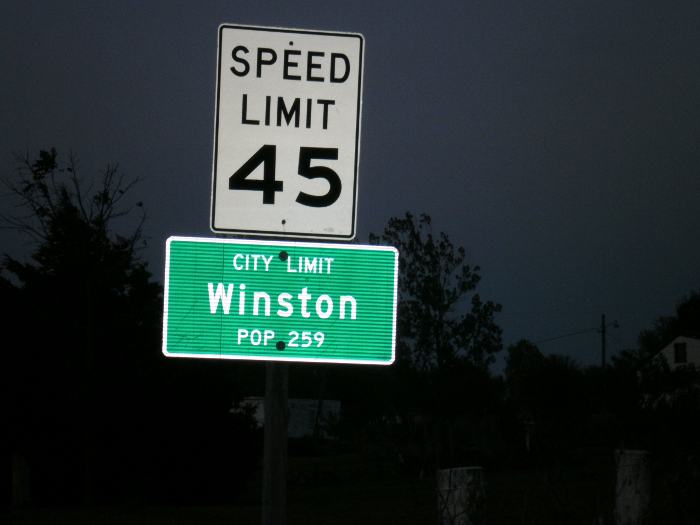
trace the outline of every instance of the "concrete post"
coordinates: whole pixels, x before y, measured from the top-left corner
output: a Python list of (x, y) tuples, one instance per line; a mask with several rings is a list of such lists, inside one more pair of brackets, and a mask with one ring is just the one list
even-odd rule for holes
[(650, 522), (650, 513), (651, 473), (650, 455), (647, 451), (639, 450), (617, 450), (615, 454), (616, 464), (616, 493), (614, 517), (616, 525), (642, 525)]
[(485, 510), (486, 494), (483, 476), (483, 469), (479, 467), (465, 467), (459, 468), (437, 470), (437, 484), (439, 521), (440, 525), (483, 525), (485, 521)]

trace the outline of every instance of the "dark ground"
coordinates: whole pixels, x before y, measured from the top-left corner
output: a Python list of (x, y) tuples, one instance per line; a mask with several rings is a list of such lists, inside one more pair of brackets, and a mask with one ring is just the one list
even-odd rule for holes
[[(437, 504), (434, 479), (398, 472), (394, 465), (370, 461), (358, 455), (291, 459), (289, 467), (288, 524), (387, 524), (423, 524), (436, 522)], [(487, 488), (487, 523), (494, 524), (580, 523), (588, 525), (602, 515), (608, 521), (613, 502), (614, 479), (612, 455), (602, 451), (585, 451), (568, 458), (567, 464), (531, 465), (514, 470), (484, 469)], [(119, 506), (84, 508), (48, 508), (17, 510), (5, 516), (12, 525), (82, 525), (169, 524), (180, 525), (259, 524), (261, 511), (257, 503), (259, 481), (251, 481), (247, 494), (239, 494), (237, 505), (177, 506)]]

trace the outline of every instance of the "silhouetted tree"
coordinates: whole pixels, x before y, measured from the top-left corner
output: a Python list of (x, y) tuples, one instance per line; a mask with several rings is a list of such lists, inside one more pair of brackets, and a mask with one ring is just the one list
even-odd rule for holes
[(674, 316), (660, 316), (654, 323), (653, 327), (641, 332), (638, 339), (640, 359), (648, 359), (658, 352), (667, 344), (676, 337), (684, 335), (700, 337), (700, 291), (696, 291), (689, 294), (677, 303)]
[(584, 424), (593, 409), (593, 396), (590, 388), (591, 378), (568, 357), (554, 354), (544, 356), (535, 345), (526, 339), (509, 346), (505, 372), (509, 405), (514, 409), (526, 448), (530, 452), (537, 448), (541, 451), (546, 449), (550, 452), (573, 446), (578, 443)]
[(620, 368), (634, 368), (638, 379), (639, 401), (639, 414), (635, 422), (633, 444), (651, 450), (657, 464), (654, 483), (657, 488), (652, 505), (654, 514), (663, 517), (663, 522), (684, 523), (696, 523), (700, 517), (700, 507), (696, 496), (700, 491), (700, 399), (700, 370), (691, 366), (672, 369), (659, 352), (674, 339), (679, 336), (700, 337), (700, 291), (693, 291), (676, 304), (675, 315), (659, 317), (651, 328), (639, 334), (637, 351), (621, 355), (615, 365)]
[[(37, 243), (28, 262), (6, 255), (2, 266), (16, 285), (14, 306), (17, 322), (11, 327), (21, 345), (12, 352), (10, 362), (16, 445), (35, 458), (44, 453), (50, 461), (34, 461), (47, 469), (64, 467), (69, 471), (76, 464), (83, 464), (82, 485), (54, 479), (55, 495), (46, 494), (48, 498), (72, 497), (66, 491), (81, 492), (86, 500), (92, 500), (97, 443), (116, 444), (125, 430), (123, 420), (138, 394), (141, 383), (158, 353), (142, 351), (146, 348), (158, 349), (159, 336), (160, 286), (151, 280), (151, 275), (137, 253), (144, 216), (140, 203), (125, 206), (129, 192), (137, 181), (123, 176), (115, 166), (107, 166), (97, 187), (80, 179), (77, 163), (72, 157), (60, 165), (55, 149), (40, 152), (36, 160), (27, 155), (17, 158), (18, 166), (14, 175), (3, 180), (11, 192), (19, 201), (18, 214), (1, 216), (6, 225), (33, 237)], [(138, 214), (127, 235), (114, 233), (115, 219), (132, 216), (136, 210)], [(70, 457), (70, 466), (50, 464), (60, 457)]]
[(398, 358), (406, 360), (419, 369), (427, 369), (449, 367), (457, 360), (465, 360), (480, 368), (486, 368), (493, 360), (493, 355), (501, 349), (501, 330), (495, 322), (495, 314), (501, 311), (501, 305), (490, 301), (483, 301), (475, 290), (480, 280), (479, 267), (467, 264), (465, 248), (455, 246), (444, 232), (433, 234), (430, 216), (422, 214), (417, 218), (408, 212), (403, 218), (391, 218), (381, 235), (371, 235), (370, 241), (395, 246), (400, 253), (398, 332)]
[(16, 347), (3, 347), (9, 387), (10, 445), (18, 470), (31, 472), (34, 503), (135, 501), (184, 503), (229, 500), (250, 478), (258, 457), (257, 431), (249, 414), (231, 414), (232, 403), (242, 397), (241, 386), (255, 373), (231, 363), (194, 362), (190, 360), (166, 360), (161, 353), (162, 293), (139, 254), (144, 211), (131, 194), (137, 180), (125, 177), (116, 166), (109, 166), (95, 179), (79, 177), (77, 161), (70, 157), (63, 163), (54, 149), (40, 152), (37, 157), (19, 156), (17, 171), (4, 182), (19, 203), (15, 216), (3, 215), (4, 224), (31, 236), (37, 242), (28, 260), (5, 256), (0, 275), (0, 304)]
[(407, 433), (412, 436), (410, 446), (418, 448), (423, 469), (467, 461), (467, 450), (474, 447), (474, 430), (500, 396), (487, 368), (501, 348), (501, 330), (494, 317), (502, 309), (498, 303), (482, 300), (476, 289), (480, 279), (480, 267), (467, 264), (465, 248), (454, 246), (445, 232), (433, 233), (430, 216), (423, 214), (417, 217), (408, 213), (403, 217), (390, 219), (381, 235), (371, 235), (370, 242), (395, 246), (399, 252), (399, 298), (397, 332), (397, 363), (393, 368), (396, 387), (396, 408), (408, 426)]
[(521, 340), (507, 348), (505, 375), (509, 398), (517, 401), (518, 406), (523, 410), (528, 412), (528, 417), (532, 417), (535, 408), (539, 401), (538, 386), (538, 381), (545, 366), (546, 359), (535, 344), (527, 340)]
[(659, 352), (674, 339), (679, 336), (700, 337), (700, 290), (689, 294), (676, 304), (675, 315), (658, 317), (652, 327), (643, 331), (638, 335), (638, 348), (624, 351), (613, 358), (614, 367), (619, 376), (623, 373), (635, 375), (639, 399), (638, 403), (641, 408), (652, 410), (674, 403), (678, 393), (682, 391), (692, 390), (697, 383), (696, 370), (671, 370), (667, 361)]

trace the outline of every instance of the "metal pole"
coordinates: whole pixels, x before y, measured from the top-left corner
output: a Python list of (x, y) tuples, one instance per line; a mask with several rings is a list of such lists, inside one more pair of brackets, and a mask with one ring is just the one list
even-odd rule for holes
[(264, 447), (262, 501), (262, 525), (286, 525), (286, 482), (287, 460), (287, 433), (288, 411), (287, 399), (288, 393), (288, 363), (266, 362), (266, 381), (264, 415)]
[(605, 314), (603, 314), (601, 320), (601, 367), (605, 369), (606, 363), (606, 319)]

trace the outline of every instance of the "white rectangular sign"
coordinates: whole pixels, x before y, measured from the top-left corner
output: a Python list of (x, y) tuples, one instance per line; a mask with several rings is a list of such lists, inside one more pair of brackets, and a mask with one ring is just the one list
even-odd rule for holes
[(351, 239), (355, 237), (356, 206), (363, 63), (363, 37), (358, 34), (228, 25), (222, 25), (219, 30), (217, 97), (211, 216), (211, 229), (216, 232), (333, 239)]

